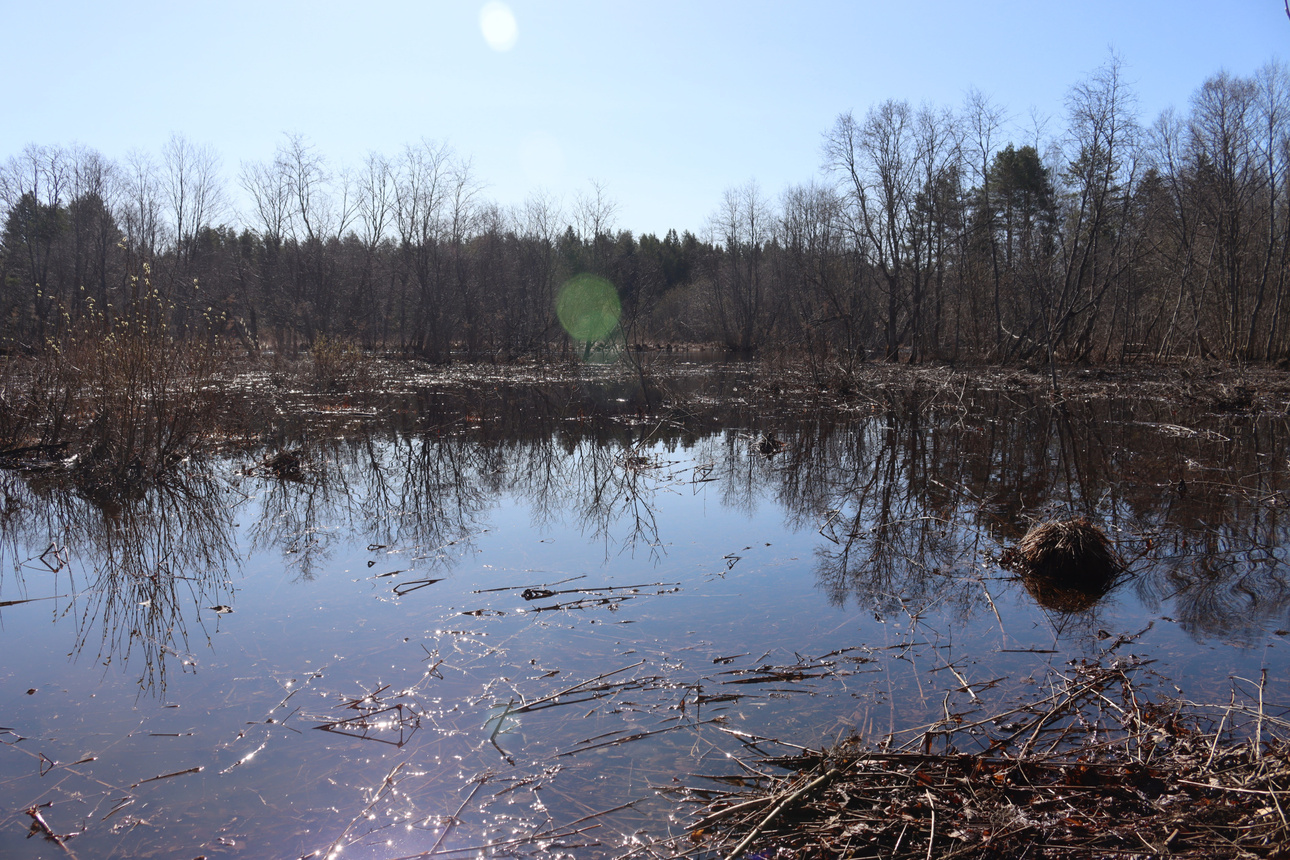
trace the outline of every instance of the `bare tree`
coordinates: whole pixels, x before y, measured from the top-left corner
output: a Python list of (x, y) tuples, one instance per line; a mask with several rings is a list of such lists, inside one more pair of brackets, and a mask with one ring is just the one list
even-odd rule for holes
[(1199, 214), (1191, 203), (1192, 184), (1188, 179), (1188, 137), (1187, 124), (1172, 107), (1163, 111), (1147, 132), (1145, 152), (1151, 169), (1158, 176), (1165, 202), (1150, 213), (1154, 228), (1161, 237), (1151, 260), (1162, 270), (1162, 280), (1173, 290), (1171, 311), (1162, 331), (1155, 357), (1162, 359), (1172, 355), (1176, 347), (1174, 341), (1182, 332), (1182, 317), (1184, 310), (1190, 311), (1190, 330), (1188, 340), (1198, 345), (1203, 341), (1201, 326), (1201, 295), (1205, 289), (1194, 280), (1206, 277), (1208, 252), (1202, 248)]
[(915, 193), (917, 153), (914, 140), (913, 113), (907, 102), (889, 100), (869, 110), (863, 123), (857, 123), (850, 113), (840, 115), (824, 143), (825, 168), (838, 178), (853, 243), (866, 263), (878, 270), (885, 305), (884, 350), (887, 360), (897, 360), (901, 344), (903, 308), (907, 302), (904, 250), (909, 238), (909, 216)]
[(49, 333), (57, 304), (64, 300), (62, 279), (55, 277), (56, 247), (62, 231), (63, 208), (71, 179), (71, 166), (66, 153), (61, 148), (28, 145), (19, 156), (9, 158), (0, 174), (0, 191), (4, 196), (7, 212), (3, 236), (7, 259), (12, 258), (11, 266), (18, 271), (27, 296), (26, 302), (15, 301), (12, 309), (4, 308), (21, 319), (33, 319), (35, 330), (22, 332), (33, 334), (35, 343), (43, 344)]
[(719, 264), (711, 279), (713, 302), (728, 347), (743, 353), (751, 352), (762, 338), (766, 337), (775, 319), (778, 308), (770, 292), (763, 268), (765, 245), (772, 239), (775, 222), (768, 203), (755, 180), (751, 180), (742, 187), (726, 189), (722, 205), (710, 219), (709, 228), (713, 243), (721, 246), (724, 252), (718, 259)]
[(1092, 338), (1098, 324), (1103, 321), (1104, 299), (1110, 289), (1126, 275), (1133, 242), (1137, 236), (1131, 210), (1132, 194), (1139, 170), (1138, 127), (1135, 115), (1135, 97), (1123, 79), (1123, 63), (1113, 54), (1109, 61), (1072, 89), (1067, 99), (1070, 116), (1067, 162), (1064, 174), (1068, 204), (1059, 234), (1060, 265), (1048, 282), (1033, 285), (1040, 298), (1043, 342), (1051, 370), (1055, 365), (1057, 347), (1069, 345), (1071, 359), (1086, 359), (1094, 346)]
[(443, 245), (453, 154), (447, 144), (423, 139), (418, 145), (406, 147), (398, 165), (394, 193), (394, 224), (398, 235), (405, 279), (416, 292), (400, 301), (398, 314), (400, 337), (404, 345), (422, 353), (446, 353), (445, 311), (442, 292), (446, 261)]
[(482, 188), (475, 176), (469, 160), (456, 159), (448, 174), (448, 233), (447, 238), (452, 260), (450, 285), (451, 311), (456, 315), (460, 334), (464, 336), (468, 351), (473, 355), (480, 351), (482, 344), (482, 303), (479, 293), (484, 286), (471, 276), (470, 267), (472, 260), (467, 246), (470, 239), (487, 224), (497, 227), (501, 220), (500, 211), (494, 206), (480, 205), (477, 197)]
[[(1272, 358), (1283, 311), (1283, 301), (1287, 283), (1287, 265), (1290, 261), (1290, 239), (1287, 235), (1287, 218), (1280, 203), (1284, 198), (1290, 158), (1290, 72), (1278, 61), (1260, 67), (1254, 78), (1256, 108), (1254, 146), (1262, 175), (1264, 204), (1260, 207), (1266, 226), (1262, 259), (1259, 263), (1253, 305), (1250, 311), (1246, 338), (1247, 350), (1254, 350), (1257, 325), (1266, 321), (1266, 335), (1262, 352), (1263, 359)], [(1269, 290), (1275, 297), (1271, 315), (1263, 312)]]
[(854, 288), (854, 279), (848, 276), (841, 201), (835, 189), (826, 185), (812, 183), (788, 188), (782, 195), (779, 234), (782, 247), (780, 258), (784, 270), (778, 280), (787, 294), (807, 356), (817, 374), (825, 373), (824, 361), (829, 357), (832, 347), (839, 347), (841, 366), (850, 373), (856, 360), (864, 358), (865, 329), (870, 321), (862, 297)]
[(82, 289), (95, 295), (100, 310), (105, 310), (109, 301), (109, 281), (113, 279), (113, 271), (119, 236), (115, 215), (120, 184), (117, 166), (98, 152), (83, 146), (71, 150), (71, 183), (68, 209), (70, 238), (72, 243), (72, 285), (76, 288), (72, 300), (73, 307), (78, 307)]
[(322, 154), (300, 134), (288, 134), (275, 155), (275, 168), (282, 181), (291, 205), (289, 223), (295, 262), (295, 292), (299, 298), (307, 338), (311, 343), (318, 335), (333, 332), (337, 324), (336, 318), (343, 301), (343, 288), (337, 277), (336, 247), (354, 218), (356, 197), (351, 191), (349, 177), (343, 173), (337, 179), (329, 170)]
[(149, 259), (155, 256), (164, 241), (164, 226), (162, 195), (156, 165), (151, 156), (145, 152), (136, 150), (127, 155), (122, 174), (121, 216), (119, 220), (125, 235), (128, 249), (133, 253)]
[(941, 330), (946, 277), (950, 262), (951, 248), (957, 241), (960, 194), (960, 145), (958, 124), (952, 112), (924, 106), (914, 116), (913, 142), (915, 150), (915, 190), (909, 203), (910, 237), (908, 244), (912, 274), (909, 280), (909, 304), (912, 358), (920, 359), (929, 351), (942, 353)]
[(388, 334), (385, 326), (389, 317), (381, 303), (389, 296), (386, 290), (377, 288), (376, 269), (382, 247), (393, 225), (395, 206), (395, 168), (385, 156), (372, 152), (365, 158), (362, 169), (357, 178), (356, 209), (364, 257), (355, 302), (356, 310), (362, 318), (362, 323), (370, 347), (379, 327), (382, 343)]
[[(999, 253), (993, 218), (995, 212), (989, 180), (991, 166), (1000, 147), (999, 136), (1007, 118), (1004, 110), (992, 103), (987, 96), (974, 88), (966, 94), (962, 117), (964, 160), (972, 172), (981, 198), (976, 209), (978, 235), (984, 235), (988, 244), (990, 273), (992, 285), (991, 296), (994, 325), (995, 354), (1001, 356), (1004, 349), (1004, 334)], [(978, 312), (971, 315), (977, 319), (982, 315)]]
[(170, 208), (175, 241), (179, 259), (185, 265), (190, 262), (196, 245), (197, 234), (203, 227), (208, 227), (225, 213), (226, 199), (219, 156), (211, 145), (196, 145), (181, 135), (174, 134), (162, 148), (161, 184)]
[(250, 199), (253, 222), (265, 244), (276, 248), (280, 247), (287, 232), (292, 210), (291, 194), (286, 177), (276, 161), (271, 163), (255, 162), (243, 162), (239, 177), (240, 183)]
[(608, 254), (607, 249), (613, 238), (614, 224), (619, 208), (617, 202), (608, 195), (606, 183), (593, 179), (590, 190), (577, 196), (574, 203), (572, 213), (580, 240), (590, 251), (590, 269), (597, 274), (607, 274), (603, 270)]
[[(291, 193), (283, 165), (276, 159), (272, 162), (244, 162), (241, 167), (240, 183), (251, 203), (252, 222), (259, 235), (261, 252), (257, 267), (258, 281), (256, 298), (248, 297), (245, 323), (248, 336), (253, 345), (259, 341), (259, 321), (256, 308), (267, 315), (278, 349), (287, 347), (288, 331), (294, 327), (296, 301), (284, 283), (282, 255), (284, 243), (288, 234), (292, 208)], [(252, 291), (248, 288), (243, 288), (244, 295)]]

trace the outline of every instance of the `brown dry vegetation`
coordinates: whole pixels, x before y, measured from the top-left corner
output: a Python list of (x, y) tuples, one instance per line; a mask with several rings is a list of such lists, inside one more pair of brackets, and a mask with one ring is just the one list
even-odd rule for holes
[[(1137, 683), (1138, 664), (1121, 660), (1109, 665), (1076, 665), (1054, 685), (1051, 695), (969, 723), (930, 728), (901, 746), (852, 739), (830, 750), (762, 760), (748, 769), (784, 768), (787, 775), (763, 778), (751, 791), (731, 792), (691, 789), (687, 795), (703, 809), (685, 839), (671, 843), (676, 856), (791, 858), (979, 858), (1154, 857), (1237, 858), (1290, 856), (1290, 755), (1284, 715), (1269, 714), (1260, 703), (1208, 708), (1182, 701), (1147, 702)], [(987, 749), (971, 753), (958, 752), (957, 745), (979, 747), (982, 727), (990, 735)]]
[(1017, 545), (1005, 551), (1000, 560), (1002, 565), (1015, 571), (1020, 577), (1028, 592), (1043, 606), (1060, 611), (1074, 612), (1089, 608), (1111, 589), (1124, 566), (1104, 531), (1084, 517), (1040, 523), (1031, 528)]
[(272, 354), (256, 360), (216, 340), (176, 339), (152, 324), (164, 300), (146, 287), (129, 313), (83, 317), (41, 354), (0, 356), (0, 466), (70, 472), (85, 492), (107, 498), (135, 493), (158, 481), (179, 461), (233, 438), (260, 438), (267, 415), (324, 418), (357, 410), (374, 418), (389, 394), (430, 384), (451, 385), (486, 403), (486, 391), (497, 383), (576, 386), (590, 379), (628, 386), (628, 398), (597, 404), (592, 393), (574, 410), (585, 415), (592, 407), (635, 414), (691, 411), (697, 404), (675, 390), (671, 380), (719, 367), (747, 375), (737, 400), (772, 410), (877, 408), (899, 401), (917, 409), (959, 408), (973, 393), (994, 391), (1058, 404), (1128, 396), (1177, 404), (1177, 409), (1224, 413), (1281, 413), (1290, 408), (1290, 373), (1272, 367), (1198, 363), (1154, 368), (1066, 368), (1057, 374), (996, 367), (907, 366), (879, 363), (853, 366), (815, 365), (782, 357), (742, 365), (690, 364), (680, 353), (638, 353), (614, 366), (591, 369), (573, 360), (512, 364), (438, 365), (383, 358), (362, 351), (352, 342), (320, 338), (311, 350), (299, 356)]

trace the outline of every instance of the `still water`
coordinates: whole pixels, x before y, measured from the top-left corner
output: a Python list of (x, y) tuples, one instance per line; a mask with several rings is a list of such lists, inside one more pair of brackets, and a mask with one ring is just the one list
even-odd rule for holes
[[(1290, 502), (1285, 414), (1139, 397), (1049, 399), (977, 386), (956, 392), (883, 391), (841, 410), (814, 410), (795, 400), (745, 401), (746, 376), (709, 377), (664, 411), (618, 384), (590, 379), (571, 386), (413, 385), (373, 403), (290, 417), (144, 497), (104, 511), (36, 474), (4, 473), (0, 597), (0, 855), (7, 857), (397, 857), (486, 853), (648, 857), (648, 841), (685, 830), (681, 789), (754, 776), (763, 757), (858, 735), (874, 742), (938, 744), (936, 728), (1022, 700), (1073, 660), (1150, 660), (1141, 695), (1227, 703), (1233, 694), (1287, 700), (1287, 506)], [(1109, 595), (1077, 612), (1043, 605), (995, 561), (1034, 521), (1077, 514), (1102, 524), (1129, 567)], [(65, 843), (32, 834), (33, 810)]]

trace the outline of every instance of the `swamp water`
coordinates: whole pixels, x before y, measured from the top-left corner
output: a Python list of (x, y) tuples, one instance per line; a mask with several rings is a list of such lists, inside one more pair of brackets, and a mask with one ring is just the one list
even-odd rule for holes
[[(1052, 677), (1079, 661), (1133, 660), (1143, 665), (1140, 695), (1224, 704), (1235, 695), (1285, 704), (1290, 641), (1287, 428), (1286, 415), (1131, 395), (1070, 399), (1063, 408), (1011, 390), (888, 390), (842, 409), (809, 410), (793, 399), (744, 400), (756, 381), (742, 370), (690, 379), (681, 408), (646, 410), (626, 383), (418, 385), (367, 403), (267, 415), (267, 447), (248, 446), (187, 469), (168, 485), (106, 511), (31, 474), (4, 472), (0, 556), (0, 855), (7, 857), (402, 857), (432, 855), (652, 856), (651, 841), (685, 832), (685, 792), (756, 778), (767, 756), (855, 736), (938, 749), (938, 732), (1042, 695)], [(1129, 568), (1102, 600), (1076, 611), (1042, 603), (996, 561), (1035, 521), (1078, 514), (1104, 525)], [(983, 749), (1011, 727), (998, 719), (974, 732)], [(36, 830), (32, 810), (61, 843)]]

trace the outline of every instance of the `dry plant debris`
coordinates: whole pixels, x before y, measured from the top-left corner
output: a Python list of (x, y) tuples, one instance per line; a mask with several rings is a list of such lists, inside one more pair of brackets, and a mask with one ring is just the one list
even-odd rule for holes
[[(674, 842), (675, 856), (788, 858), (1202, 857), (1207, 858), (1290, 857), (1290, 746), (1282, 733), (1290, 726), (1283, 713), (1271, 714), (1261, 703), (1210, 708), (1173, 700), (1152, 705), (1133, 682), (1139, 664), (1124, 660), (1110, 667), (1077, 665), (1043, 701), (1015, 707), (991, 718), (925, 732), (899, 749), (890, 741), (872, 746), (854, 738), (830, 750), (761, 760), (760, 765), (787, 769), (790, 775), (766, 779), (743, 793), (690, 789), (691, 798), (704, 804), (686, 839)], [(988, 726), (990, 738), (985, 746), (975, 730)], [(958, 743), (981, 748), (974, 752), (959, 752)]]
[(1031, 528), (1017, 545), (1006, 550), (1000, 558), (1001, 565), (1016, 572), (1027, 590), (1041, 606), (1065, 612), (1078, 612), (1089, 608), (1111, 589), (1124, 567), (1105, 532), (1085, 517), (1044, 522)]

